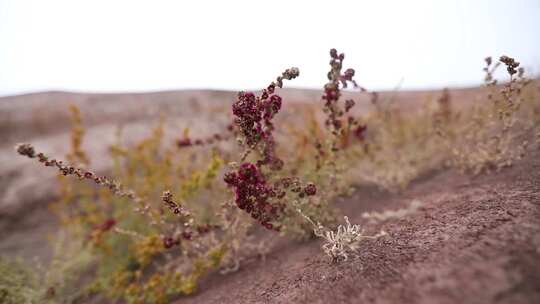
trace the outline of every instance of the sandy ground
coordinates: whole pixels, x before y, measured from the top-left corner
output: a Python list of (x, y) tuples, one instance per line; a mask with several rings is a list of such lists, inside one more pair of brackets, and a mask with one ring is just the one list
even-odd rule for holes
[[(396, 209), (407, 206), (414, 199), (423, 202), (423, 208), (413, 216), (379, 225), (367, 225), (368, 231), (375, 232), (384, 228), (390, 235), (376, 241), (365, 242), (356, 257), (338, 265), (331, 265), (320, 250), (320, 242), (297, 243), (282, 241), (272, 249), (265, 262), (253, 261), (243, 266), (238, 272), (226, 276), (212, 275), (203, 282), (197, 295), (178, 299), (180, 303), (540, 303), (540, 154), (535, 152), (514, 167), (497, 174), (472, 179), (453, 172), (440, 172), (421, 177), (401, 194), (390, 194), (368, 187), (359, 187), (353, 197), (341, 199), (338, 204), (353, 222), (363, 223), (360, 216), (363, 211)], [(184, 127), (189, 126), (194, 134), (209, 135), (223, 128), (229, 122), (223, 113), (234, 99), (235, 93), (212, 91), (182, 91), (140, 94), (84, 94), (52, 92), (0, 98), (0, 255), (28, 258), (36, 256), (46, 259), (51, 255), (46, 236), (56, 230), (56, 222), (46, 205), (56, 197), (55, 170), (43, 170), (39, 164), (16, 155), (12, 147), (19, 142), (31, 142), (39, 149), (61, 158), (69, 149), (69, 113), (66, 106), (72, 102), (81, 108), (87, 132), (83, 147), (92, 157), (92, 167), (97, 171), (106, 171), (110, 165), (107, 154), (108, 146), (115, 142), (115, 131), (122, 125), (124, 142), (134, 142), (148, 135), (162, 113), (166, 114), (166, 127), (170, 140), (178, 137)], [(394, 98), (405, 111), (439, 95), (438, 91), (383, 93), (382, 98)], [(319, 91), (287, 90), (283, 94), (287, 103), (320, 103)], [(459, 104), (471, 104), (478, 94), (477, 89), (451, 90), (452, 100)], [(369, 95), (355, 96), (361, 112), (369, 110)]]

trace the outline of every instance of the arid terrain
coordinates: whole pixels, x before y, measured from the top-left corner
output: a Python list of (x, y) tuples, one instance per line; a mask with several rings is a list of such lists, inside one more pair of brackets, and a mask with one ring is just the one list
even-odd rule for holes
[[(351, 196), (338, 198), (338, 206), (355, 223), (362, 223), (370, 233), (383, 229), (388, 235), (376, 240), (364, 241), (356, 255), (336, 265), (329, 262), (320, 249), (321, 243), (317, 240), (302, 243), (281, 240), (271, 247), (264, 261), (254, 259), (243, 265), (239, 271), (225, 275), (214, 274), (203, 280), (196, 295), (178, 298), (178, 303), (540, 303), (540, 150), (531, 152), (513, 166), (500, 172), (476, 177), (465, 176), (453, 170), (438, 170), (418, 177), (407, 189), (396, 193), (385, 192), (372, 185), (358, 184)], [(111, 165), (107, 155), (109, 146), (115, 142), (121, 126), (122, 140), (128, 143), (136, 141), (148, 134), (161, 115), (166, 115), (166, 130), (178, 130), (167, 134), (170, 141), (177, 139), (183, 128), (189, 126), (192, 133), (203, 136), (226, 127), (228, 120), (215, 118), (211, 113), (227, 111), (236, 96), (233, 92), (209, 91), (180, 91), (172, 92), (129, 94), (87, 94), (51, 92), (0, 98), (0, 255), (28, 259), (37, 256), (46, 260), (51, 256), (47, 238), (58, 227), (55, 218), (48, 209), (48, 204), (58, 195), (54, 170), (42, 170), (39, 164), (16, 155), (13, 148), (17, 142), (30, 142), (50, 155), (62, 156), (69, 150), (70, 120), (67, 106), (72, 103), (77, 105), (83, 114), (86, 133), (83, 147), (92, 158), (92, 167), (99, 172), (107, 172)], [(361, 216), (363, 212), (392, 210), (407, 207), (414, 199), (422, 203), (421, 209), (409, 216), (376, 224), (367, 223)], [(393, 98), (405, 112), (438, 95), (440, 91), (382, 92), (380, 98)], [(286, 102), (296, 104), (320, 102), (320, 91), (287, 89), (282, 95)], [(450, 94), (459, 108), (475, 103), (479, 88), (450, 90)], [(369, 95), (355, 95), (359, 112), (369, 111)]]
[(435, 173), (420, 178), (401, 194), (389, 194), (370, 187), (360, 187), (353, 196), (338, 202), (354, 222), (362, 222), (361, 213), (366, 211), (405, 208), (415, 199), (424, 204), (416, 214), (404, 219), (387, 221), (380, 227), (370, 227), (373, 231), (382, 227), (389, 235), (376, 241), (365, 241), (355, 257), (338, 265), (329, 264), (328, 258), (321, 254), (320, 243), (315, 241), (305, 244), (288, 243), (272, 250), (264, 263), (256, 262), (245, 266), (239, 272), (223, 277), (216, 276), (201, 285), (201, 294), (177, 301), (180, 303), (536, 303), (540, 302), (540, 202), (540, 153), (536, 152), (523, 162), (501, 173), (474, 179), (464, 177), (453, 172)]

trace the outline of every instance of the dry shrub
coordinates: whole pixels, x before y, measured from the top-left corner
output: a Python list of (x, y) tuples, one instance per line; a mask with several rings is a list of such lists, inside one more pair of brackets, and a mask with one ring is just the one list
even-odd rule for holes
[[(512, 58), (505, 56), (501, 56), (498, 62), (494, 64), (490, 56), (485, 59), (486, 65), (484, 69), (485, 75), (485, 87), (488, 93), (486, 97), (482, 99), (480, 104), (476, 105), (452, 124), (437, 124), (438, 132), (444, 139), (446, 145), (452, 153), (449, 159), (449, 165), (458, 168), (461, 172), (476, 175), (484, 172), (497, 171), (512, 164), (523, 157), (527, 149), (528, 143), (527, 137), (534, 125), (531, 125), (530, 111), (535, 101), (534, 96), (525, 96), (524, 91), (530, 82), (524, 75), (524, 68), (519, 68), (519, 63)], [(502, 62), (506, 66), (510, 81), (501, 85), (497, 85), (497, 80), (492, 77), (494, 73)]]

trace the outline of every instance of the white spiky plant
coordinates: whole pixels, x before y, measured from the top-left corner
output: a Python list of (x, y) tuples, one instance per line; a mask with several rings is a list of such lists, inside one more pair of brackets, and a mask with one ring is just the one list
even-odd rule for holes
[(348, 259), (350, 254), (358, 250), (361, 241), (367, 239), (375, 239), (380, 237), (386, 235), (386, 231), (382, 231), (376, 235), (370, 236), (364, 234), (364, 228), (363, 230), (359, 224), (351, 224), (347, 216), (344, 215), (345, 225), (339, 225), (335, 231), (327, 228), (320, 224), (315, 222), (305, 215), (298, 208), (298, 212), (314, 226), (314, 234), (318, 237), (324, 239), (325, 242), (322, 247), (324, 253), (331, 258), (332, 262), (344, 261)]

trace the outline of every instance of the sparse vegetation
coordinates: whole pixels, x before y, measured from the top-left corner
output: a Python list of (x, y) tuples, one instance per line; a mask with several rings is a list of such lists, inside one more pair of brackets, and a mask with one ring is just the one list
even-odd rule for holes
[[(463, 117), (454, 126), (450, 125), (442, 126), (438, 123), (439, 133), (445, 137), (446, 145), (451, 149), (452, 153), (450, 164), (465, 173), (479, 174), (483, 172), (496, 171), (511, 165), (515, 161), (521, 159), (526, 152), (529, 142), (520, 138), (529, 131), (526, 120), (519, 119), (521, 109), (524, 104), (533, 100), (525, 101), (522, 92), (531, 81), (524, 76), (524, 69), (519, 67), (520, 63), (507, 56), (501, 56), (498, 62), (494, 63), (490, 56), (485, 59), (486, 65), (484, 69), (485, 75), (485, 86), (488, 92), (486, 99), (488, 104), (473, 108), (472, 115)], [(509, 76), (509, 81), (501, 86), (497, 85), (497, 81), (493, 75), (501, 63), (505, 65)]]
[[(45, 275), (41, 278), (10, 262), (0, 261), (0, 300), (10, 303), (50, 301), (64, 303), (93, 297), (120, 300), (130, 303), (167, 303), (176, 296), (194, 294), (202, 277), (219, 272), (226, 273), (237, 270), (247, 258), (264, 256), (269, 246), (261, 232), (303, 240), (315, 237), (323, 238), (323, 251), (334, 262), (345, 261), (360, 248), (362, 240), (380, 238), (385, 232), (366, 235), (359, 224), (351, 224), (345, 215), (345, 225), (337, 224), (340, 212), (332, 204), (337, 197), (350, 194), (351, 186), (360, 183), (374, 184), (389, 191), (401, 191), (414, 179), (429, 171), (450, 166), (474, 175), (499, 170), (520, 158), (528, 151), (528, 133), (538, 136), (539, 106), (527, 94), (529, 81), (516, 60), (506, 56), (500, 58), (510, 76), (509, 83), (498, 85), (492, 76), (499, 64), (486, 59), (486, 89), (490, 94), (471, 109), (461, 110), (455, 107), (449, 91), (444, 89), (439, 98), (414, 111), (405, 111), (389, 100), (382, 100), (372, 91), (372, 111), (361, 114), (354, 112), (355, 100), (342, 98), (344, 90), (353, 89), (356, 95), (369, 93), (355, 82), (353, 69), (343, 70), (344, 54), (332, 48), (328, 82), (324, 87), (322, 102), (310, 105), (300, 114), (295, 114), (294, 122), (278, 117), (289, 104), (277, 94), (284, 81), (299, 77), (299, 68), (289, 68), (260, 92), (240, 92), (232, 106), (233, 124), (223, 127), (228, 131), (206, 138), (192, 139), (187, 128), (172, 146), (164, 143), (164, 116), (149, 137), (132, 146), (124, 146), (119, 142), (110, 148), (113, 167), (109, 177), (91, 171), (92, 155), (87, 155), (82, 148), (84, 137), (84, 115), (74, 106), (70, 108), (72, 118), (71, 151), (66, 157), (68, 163), (49, 157), (29, 144), (17, 145), (17, 153), (59, 170), (60, 199), (50, 205), (61, 221), (64, 229), (54, 242), (62, 245)], [(365, 214), (365, 219), (377, 221), (407, 216), (414, 213), (421, 205), (413, 202), (410, 208), (391, 212)]]

